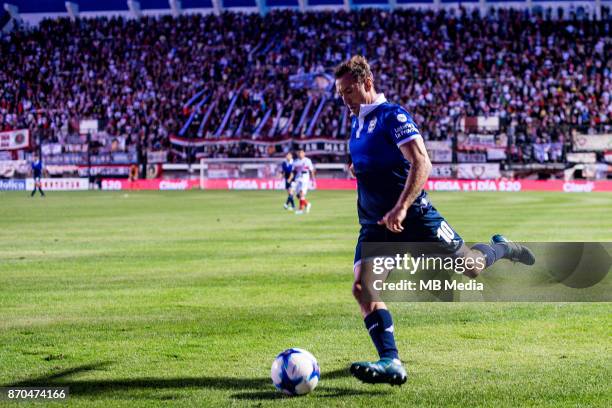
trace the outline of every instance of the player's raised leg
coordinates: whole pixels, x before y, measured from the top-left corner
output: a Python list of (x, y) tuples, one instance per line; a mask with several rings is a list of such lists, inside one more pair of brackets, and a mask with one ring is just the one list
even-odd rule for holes
[(416, 233), (419, 237), (418, 241), (436, 243), (436, 248), (440, 249), (440, 253), (453, 253), (454, 257), (471, 258), (475, 262), (465, 262), (466, 270), (462, 273), (471, 278), (475, 278), (483, 271), (498, 261), (504, 259), (529, 265), (535, 264), (535, 258), (532, 252), (527, 246), (513, 242), (498, 234), (494, 235), (489, 243), (478, 243), (469, 248), (463, 240), (436, 209), (432, 207), (425, 215), (410, 222), (407, 229)]
[(499, 260), (506, 259), (514, 262), (518, 262), (527, 265), (533, 265), (535, 262), (535, 257), (533, 253), (527, 246), (513, 242), (501, 235), (497, 234), (492, 237), (491, 242), (487, 244), (483, 243), (479, 243), (466, 250), (465, 244), (462, 250), (464, 252), (463, 257), (476, 259), (484, 257), (484, 263), (478, 262), (471, 263), (473, 267), (465, 270), (464, 274), (469, 277), (475, 278), (483, 271), (491, 266)]

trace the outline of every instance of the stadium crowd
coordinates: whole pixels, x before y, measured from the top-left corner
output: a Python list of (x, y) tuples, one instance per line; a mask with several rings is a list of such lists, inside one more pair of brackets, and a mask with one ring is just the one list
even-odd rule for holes
[[(476, 12), (462, 10), (436, 11), (362, 9), (358, 11), (310, 12), (272, 11), (265, 15), (236, 13), (134, 19), (114, 18), (44, 20), (38, 27), (16, 30), (0, 39), (0, 131), (27, 127), (43, 142), (57, 142), (77, 131), (79, 118), (99, 118), (107, 134), (127, 136), (127, 146), (140, 142), (152, 149), (171, 149), (170, 135), (189, 137), (276, 139), (289, 136), (347, 138), (349, 121), (340, 99), (327, 88), (307, 89), (291, 85), (290, 76), (311, 73), (331, 73), (335, 65), (356, 52), (367, 56), (373, 67), (376, 87), (390, 100), (406, 106), (426, 139), (445, 140), (456, 132), (459, 119), (466, 116), (500, 116), (501, 131), (507, 133), (512, 144), (527, 146), (565, 144), (573, 127), (583, 132), (612, 128), (612, 70), (610, 21), (574, 20), (555, 21), (522, 11), (498, 10), (482, 17)], [(556, 154), (546, 155), (546, 160), (559, 160)], [(532, 153), (529, 160), (545, 156)]]

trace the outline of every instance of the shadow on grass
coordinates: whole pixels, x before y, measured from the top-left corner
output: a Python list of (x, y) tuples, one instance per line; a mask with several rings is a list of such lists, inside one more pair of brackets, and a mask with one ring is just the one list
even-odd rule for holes
[[(107, 392), (127, 391), (137, 389), (168, 389), (197, 388), (238, 391), (243, 390), (254, 390), (246, 392), (240, 392), (232, 395), (230, 398), (248, 400), (281, 399), (286, 397), (274, 389), (269, 378), (202, 377), (139, 378), (121, 379), (85, 379), (81, 380), (67, 378), (73, 375), (94, 370), (102, 370), (111, 363), (106, 362), (79, 366), (51, 373), (47, 375), (28, 379), (10, 384), (4, 385), (9, 387), (46, 386), (69, 387), (70, 395), (77, 396), (95, 395)], [(346, 395), (371, 394), (376, 394), (380, 391), (365, 391), (347, 388), (330, 387), (324, 385), (317, 388), (318, 397), (338, 397)], [(322, 374), (322, 381), (351, 376), (347, 369), (340, 369)]]
[[(384, 395), (388, 395), (381, 390), (360, 390), (349, 388), (339, 387), (320, 386), (316, 388), (316, 398), (335, 398), (345, 396), (370, 395), (370, 396), (379, 394)], [(291, 397), (289, 397), (276, 390), (267, 390), (269, 391), (247, 392), (237, 393), (232, 395), (230, 398), (242, 400), (267, 400), (286, 399)]]

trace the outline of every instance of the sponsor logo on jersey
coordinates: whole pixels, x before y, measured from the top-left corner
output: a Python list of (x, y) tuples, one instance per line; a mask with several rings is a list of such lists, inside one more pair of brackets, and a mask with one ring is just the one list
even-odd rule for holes
[(403, 113), (399, 113), (396, 117), (397, 119), (400, 123), (404, 123), (408, 120), (407, 116)]
[(399, 138), (405, 136), (411, 136), (415, 134), (419, 134), (419, 132), (415, 125), (412, 123), (403, 123), (405, 124), (399, 126), (394, 129), (394, 134), (396, 138)]

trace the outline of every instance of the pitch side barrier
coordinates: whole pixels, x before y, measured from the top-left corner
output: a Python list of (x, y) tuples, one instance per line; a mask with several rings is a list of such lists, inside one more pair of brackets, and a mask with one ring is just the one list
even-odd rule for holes
[[(581, 192), (612, 192), (612, 180), (589, 181), (537, 180), (470, 180), (448, 179), (430, 179), (425, 186), (428, 191), (464, 191), (491, 192), (550, 191), (574, 193)], [(193, 179), (150, 179), (131, 181), (124, 179), (103, 179), (101, 184), (102, 190), (186, 190), (203, 188), (209, 190), (284, 190), (285, 186), (283, 180), (276, 178), (220, 178), (203, 180)], [(311, 185), (311, 189), (326, 190), (356, 190), (356, 181), (352, 179), (340, 179), (318, 178)]]
[[(66, 191), (89, 190), (89, 182), (87, 178), (44, 178), (40, 180), (43, 191)], [(31, 191), (34, 187), (34, 180), (30, 178), (31, 179), (0, 179), (0, 191)]]
[[(546, 191), (576, 193), (585, 192), (612, 192), (612, 180), (593, 181), (531, 180), (470, 180), (448, 179), (430, 179), (425, 186), (428, 191), (503, 192), (538, 191)], [(195, 179), (147, 179), (132, 181), (125, 179), (103, 179), (100, 186), (104, 190), (187, 190), (203, 188), (209, 190), (284, 190), (284, 181), (276, 178), (222, 178), (201, 180)], [(43, 191), (67, 191), (86, 190), (92, 188), (87, 178), (47, 178), (41, 180)], [(356, 190), (356, 181), (352, 179), (340, 179), (318, 178), (311, 184), (311, 189), (326, 190)], [(34, 183), (32, 179), (0, 179), (0, 191), (25, 191), (32, 190)]]

